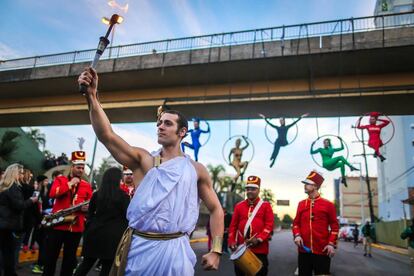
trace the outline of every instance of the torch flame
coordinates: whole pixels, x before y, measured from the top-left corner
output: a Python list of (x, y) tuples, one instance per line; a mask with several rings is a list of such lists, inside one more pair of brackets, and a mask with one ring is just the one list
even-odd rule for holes
[(127, 13), (129, 6), (128, 2), (127, 4), (123, 6), (119, 4), (114, 0), (110, 0), (109, 2), (108, 0), (108, 5), (112, 7), (113, 8), (118, 9), (124, 12), (125, 13)]

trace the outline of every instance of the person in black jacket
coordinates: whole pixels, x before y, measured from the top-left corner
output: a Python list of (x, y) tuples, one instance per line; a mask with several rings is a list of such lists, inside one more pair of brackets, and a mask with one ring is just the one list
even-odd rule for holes
[(98, 259), (101, 259), (102, 267), (99, 276), (109, 275), (110, 270), (113, 262), (118, 244), (122, 236), (128, 225), (126, 214), (130, 199), (120, 188), (120, 184), (122, 179), (122, 173), (120, 169), (116, 168), (111, 168), (104, 172), (101, 187), (93, 195), (90, 201), (86, 225), (83, 237), (83, 248), (82, 252), (83, 260), (76, 270), (74, 276), (81, 276), (86, 275)]
[(32, 206), (37, 201), (37, 197), (32, 197), (26, 200), (23, 199), (23, 195), (20, 186), (21, 186), (20, 182), (23, 176), (23, 167), (19, 164), (11, 164), (6, 170), (3, 177), (0, 181), (0, 247), (3, 259), (3, 270), (5, 276), (13, 275), (17, 275), (15, 271), (15, 261), (14, 254), (10, 253), (15, 251), (15, 244), (14, 233), (23, 231), (23, 210)]

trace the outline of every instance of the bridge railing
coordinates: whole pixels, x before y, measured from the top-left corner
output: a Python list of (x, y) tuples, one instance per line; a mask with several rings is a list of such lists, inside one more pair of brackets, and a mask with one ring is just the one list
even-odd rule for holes
[[(338, 35), (353, 34), (360, 32), (364, 32), (409, 26), (414, 26), (414, 12), (401, 13), (327, 21), (283, 26), (234, 32), (222, 33), (157, 41), (115, 46), (107, 49), (104, 53), (101, 59), (112, 59), (124, 57), (174, 52), (178, 51), (202, 49), (217, 47), (222, 47), (247, 44), (279, 41), (283, 43), (289, 40)], [(85, 50), (39, 56), (6, 60), (0, 61), (0, 71), (28, 68), (33, 68), (53, 65), (79, 63), (92, 60), (96, 51), (94, 48), (89, 50)], [(382, 46), (384, 46), (385, 36), (383, 31), (382, 36)]]

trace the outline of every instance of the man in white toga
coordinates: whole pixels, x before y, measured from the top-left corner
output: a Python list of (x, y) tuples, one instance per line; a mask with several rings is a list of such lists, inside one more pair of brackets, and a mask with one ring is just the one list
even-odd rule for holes
[(102, 142), (116, 160), (132, 170), (138, 187), (127, 211), (129, 226), (118, 248), (111, 275), (169, 275), (177, 275), (182, 276), (193, 275), (196, 257), (189, 244), (189, 235), (194, 229), (199, 215), (199, 198), (203, 200), (210, 212), (210, 222), (213, 241), (213, 246), (211, 251), (203, 256), (202, 261), (203, 268), (207, 270), (217, 270), (219, 266), (224, 225), (223, 210), (213, 189), (210, 177), (205, 167), (201, 164), (192, 160), (181, 151), (180, 143), (185, 136), (188, 129), (188, 121), (179, 111), (165, 111), (159, 117), (157, 123), (158, 143), (162, 146), (159, 150), (151, 153), (141, 148), (131, 146), (114, 132), (108, 119), (97, 97), (98, 76), (95, 70), (87, 67), (78, 78), (78, 84), (88, 86), (86, 97), (88, 103), (90, 119), (94, 130), (100, 142)]

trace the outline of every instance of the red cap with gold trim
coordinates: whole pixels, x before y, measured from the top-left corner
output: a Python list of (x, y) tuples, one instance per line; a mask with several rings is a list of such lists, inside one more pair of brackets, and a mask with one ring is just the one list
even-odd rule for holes
[(245, 187), (248, 188), (248, 187), (257, 188), (259, 189), (260, 188), (261, 180), (259, 177), (255, 176), (250, 176), (247, 178), (246, 185)]
[(307, 177), (306, 179), (302, 181), (302, 183), (310, 185), (314, 185), (318, 187), (319, 188), (322, 184), (324, 180), (324, 179), (321, 173), (317, 172), (318, 171), (313, 170)]
[(84, 151), (73, 151), (71, 155), (71, 161), (73, 165), (85, 164), (86, 162), (86, 155)]
[(133, 173), (127, 166), (123, 165), (123, 174), (132, 174)]

